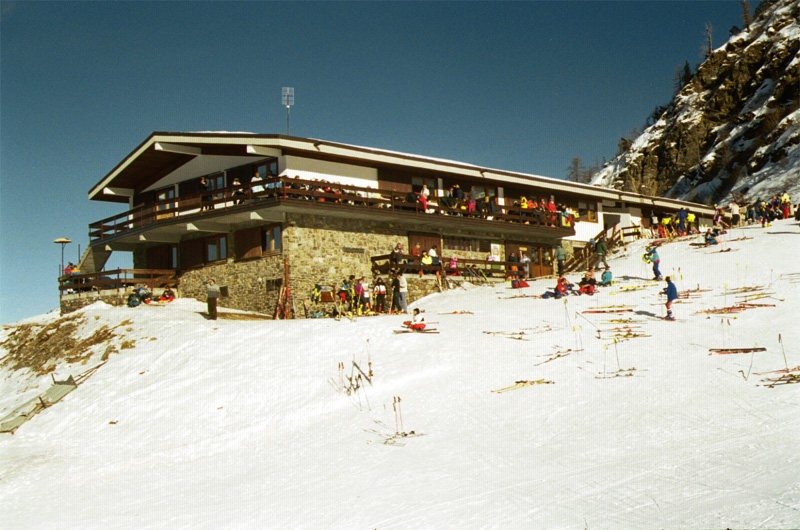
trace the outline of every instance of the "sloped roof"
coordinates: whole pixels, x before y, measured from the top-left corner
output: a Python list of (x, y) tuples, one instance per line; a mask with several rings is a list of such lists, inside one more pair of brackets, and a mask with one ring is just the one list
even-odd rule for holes
[(213, 155), (262, 158), (269, 155), (291, 154), (379, 167), (393, 167), (437, 171), (490, 181), (494, 184), (509, 184), (540, 187), (559, 192), (575, 194), (596, 199), (640, 204), (644, 206), (674, 209), (687, 205), (697, 212), (714, 211), (704, 205), (620, 191), (532, 174), (493, 169), (455, 161), (321, 140), (283, 135), (234, 132), (154, 132), (128, 155), (89, 191), (89, 200), (126, 202), (131, 193), (141, 191), (197, 157)]

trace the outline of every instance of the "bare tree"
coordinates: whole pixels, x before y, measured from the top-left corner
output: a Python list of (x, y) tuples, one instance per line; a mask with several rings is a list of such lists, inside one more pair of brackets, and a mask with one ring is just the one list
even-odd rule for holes
[(746, 31), (749, 30), (749, 26), (752, 22), (752, 17), (750, 9), (749, 0), (741, 0), (742, 11), (744, 28)]
[(713, 37), (712, 39), (713, 29), (711, 23), (706, 23), (705, 28), (705, 34), (704, 55), (706, 58), (710, 57), (713, 50)]

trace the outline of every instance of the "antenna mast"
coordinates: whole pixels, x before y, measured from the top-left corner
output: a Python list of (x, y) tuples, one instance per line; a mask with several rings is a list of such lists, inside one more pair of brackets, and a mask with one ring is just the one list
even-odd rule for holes
[(290, 107), (294, 104), (294, 100), (295, 96), (293, 87), (282, 87), (282, 103), (286, 109), (286, 134), (289, 135), (289, 125)]

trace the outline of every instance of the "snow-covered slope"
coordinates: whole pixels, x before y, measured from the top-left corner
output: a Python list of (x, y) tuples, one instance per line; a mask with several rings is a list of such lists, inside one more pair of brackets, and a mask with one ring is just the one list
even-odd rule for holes
[[(594, 295), (557, 300), (519, 296), (543, 293), (553, 280), (535, 280), (528, 289), (468, 286), (428, 297), (417, 304), (440, 334), (396, 334), (403, 316), (285, 321), (203, 319), (203, 304), (181, 299), (166, 307), (113, 308), (99, 303), (73, 315), (73, 355), (84, 363), (59, 363), (53, 374), (58, 380), (87, 371), (106, 354), (109, 360), (61, 402), (41, 412), (12, 435), (0, 435), (0, 528), (399, 528), (800, 528), (800, 384), (766, 387), (767, 372), (800, 365), (800, 282), (800, 228), (794, 221), (780, 221), (767, 228), (747, 227), (730, 231), (719, 248), (693, 248), (691, 239), (661, 245), (662, 271), (673, 276), (679, 289), (709, 289), (674, 306), (678, 322), (661, 321), (664, 299), (641, 257), (646, 241), (634, 241), (610, 260), (618, 283)], [(10, 345), (21, 343), (21, 326), (7, 326), (1, 331), (0, 417), (49, 386), (52, 377), (10, 368)], [(767, 294), (750, 302), (759, 305), (736, 313), (712, 314), (699, 311), (733, 305), (754, 295), (735, 291), (746, 286)], [(349, 395), (343, 390), (355, 361), (373, 380)], [(709, 356), (709, 348), (765, 346), (766, 352)], [(636, 338), (612, 338), (617, 320), (629, 318)], [(49, 315), (27, 321), (29, 326), (70, 323)], [(101, 331), (107, 339), (82, 350), (75, 344)], [(549, 382), (496, 393), (519, 379)], [(619, 314), (583, 313), (605, 306), (625, 306)]]

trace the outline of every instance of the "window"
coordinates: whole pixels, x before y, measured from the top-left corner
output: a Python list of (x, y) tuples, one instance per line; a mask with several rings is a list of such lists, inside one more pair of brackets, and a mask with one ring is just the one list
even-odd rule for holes
[(166, 188), (156, 191), (157, 209), (159, 211), (170, 209), (174, 209), (176, 205), (174, 202), (170, 202), (170, 200), (175, 198), (176, 194), (174, 185), (170, 187)]
[(431, 193), (431, 195), (435, 195), (435, 190), (437, 189), (436, 180), (432, 178), (412, 177), (412, 191), (420, 191), (423, 185), (427, 186)]
[(449, 250), (479, 252), (490, 252), (490, 245), (489, 241), (476, 239), (449, 237), (445, 237), (443, 240), (443, 249)]
[(597, 221), (596, 203), (592, 202), (578, 202), (578, 214), (580, 220), (589, 221)]
[[(221, 189), (225, 187), (225, 177), (224, 173), (217, 173), (206, 177), (207, 186), (209, 190), (216, 190)], [(214, 195), (212, 197), (214, 200), (221, 199), (223, 196), (222, 192)]]
[(262, 242), (262, 253), (267, 253), (280, 251), (282, 246), (281, 239), (281, 225), (272, 225), (263, 228), (261, 240)]
[(206, 262), (212, 262), (227, 259), (227, 237), (223, 235), (224, 236), (216, 236), (206, 239)]

